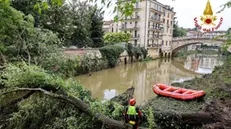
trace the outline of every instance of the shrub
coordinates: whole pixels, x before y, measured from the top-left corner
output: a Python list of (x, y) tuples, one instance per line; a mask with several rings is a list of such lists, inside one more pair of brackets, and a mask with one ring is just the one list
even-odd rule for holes
[(47, 90), (51, 90), (56, 91), (60, 90), (65, 83), (61, 78), (47, 73), (46, 74), (45, 70), (37, 66), (30, 66), (25, 63), (19, 63), (15, 65), (11, 64), (8, 64), (6, 68), (4, 70), (1, 76), (1, 78), (6, 78), (1, 80), (7, 88), (16, 87), (20, 87), (39, 88), (43, 88)]
[(118, 46), (108, 46), (100, 48), (100, 53), (101, 51), (102, 56), (108, 60), (108, 63), (109, 67), (115, 67), (117, 63), (117, 61), (120, 55), (124, 50), (122, 47)]
[(131, 43), (128, 43), (126, 47), (126, 49), (130, 58), (133, 60), (133, 57), (134, 55), (136, 59), (139, 59), (140, 56), (144, 56), (142, 57), (145, 58), (147, 57), (148, 51), (143, 47), (140, 48), (140, 47), (133, 46)]
[(146, 49), (143, 47), (140, 48), (144, 59), (146, 58), (148, 53), (147, 49)]
[(112, 43), (112, 44), (124, 42), (128, 42), (130, 38), (130, 34), (128, 33), (120, 32), (116, 33), (112, 32), (108, 32), (110, 33), (107, 33), (104, 37), (105, 42), (108, 43)]

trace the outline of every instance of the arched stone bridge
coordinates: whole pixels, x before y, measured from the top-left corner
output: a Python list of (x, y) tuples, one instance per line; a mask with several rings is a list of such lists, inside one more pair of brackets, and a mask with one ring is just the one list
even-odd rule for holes
[(226, 38), (212, 39), (212, 38), (196, 37), (197, 38), (189, 37), (180, 37), (176, 38), (173, 38), (172, 42), (171, 51), (172, 54), (171, 55), (175, 53), (182, 48), (189, 45), (194, 44), (199, 44), (204, 43), (215, 44), (220, 46), (221, 44), (225, 42)]

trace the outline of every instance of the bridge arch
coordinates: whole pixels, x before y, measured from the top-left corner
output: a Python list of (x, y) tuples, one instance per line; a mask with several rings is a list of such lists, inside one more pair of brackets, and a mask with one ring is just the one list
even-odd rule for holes
[(180, 50), (181, 49), (187, 46), (195, 44), (205, 44), (201, 42), (193, 42), (195, 43), (190, 43), (182, 45), (172, 49), (172, 53), (174, 53), (174, 54)]
[(210, 38), (205, 38), (199, 37), (195, 38), (185, 37), (180, 37), (182, 38), (177, 38), (173, 39), (172, 44), (172, 55), (175, 55), (177, 51), (178, 51), (182, 48), (186, 46), (188, 46), (194, 44), (206, 44), (204, 43), (216, 44), (220, 45), (225, 42), (226, 39), (224, 38), (214, 40)]

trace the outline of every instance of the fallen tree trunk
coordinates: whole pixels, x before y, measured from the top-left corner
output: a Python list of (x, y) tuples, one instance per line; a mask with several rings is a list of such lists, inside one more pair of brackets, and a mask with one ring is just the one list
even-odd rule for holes
[[(104, 114), (96, 113), (94, 114), (89, 107), (90, 106), (86, 104), (81, 100), (77, 98), (75, 98), (71, 96), (65, 96), (53, 93), (40, 88), (17, 88), (15, 90), (3, 93), (5, 95), (9, 93), (21, 91), (29, 92), (30, 93), (25, 96), (28, 97), (34, 93), (38, 92), (43, 93), (43, 94), (55, 99), (61, 100), (69, 103), (73, 105), (79, 110), (91, 116), (93, 116), (97, 118), (99, 120), (105, 125), (111, 129), (127, 129), (132, 128), (130, 124), (127, 124), (123, 122), (115, 120), (103, 115)], [(19, 99), (18, 99), (16, 100), (21, 100)], [(25, 97), (24, 95), (23, 97)]]

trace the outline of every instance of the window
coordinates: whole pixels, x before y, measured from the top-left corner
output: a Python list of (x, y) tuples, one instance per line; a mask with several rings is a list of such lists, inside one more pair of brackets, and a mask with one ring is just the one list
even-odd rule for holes
[(139, 8), (139, 2), (136, 2), (136, 8)]
[(129, 23), (132, 24), (132, 22)]
[(172, 26), (172, 22), (171, 20), (171, 24)]
[(135, 16), (138, 17), (138, 12), (135, 12)]
[(165, 23), (165, 19), (163, 19), (164, 24)]
[(135, 30), (135, 37), (137, 37), (137, 30)]
[(112, 31), (113, 33), (113, 29), (112, 27)]
[(164, 45), (164, 40), (162, 40), (162, 45)]
[(168, 46), (168, 41), (166, 41), (166, 46)]

